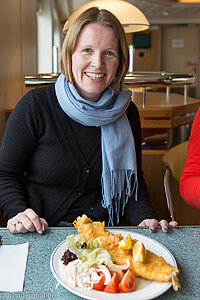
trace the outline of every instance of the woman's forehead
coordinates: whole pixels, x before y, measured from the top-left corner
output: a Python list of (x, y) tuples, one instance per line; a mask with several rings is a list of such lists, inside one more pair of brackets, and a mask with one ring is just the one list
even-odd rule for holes
[(76, 44), (79, 43), (79, 44), (84, 43), (88, 43), (92, 42), (97, 41), (108, 43), (110, 43), (114, 46), (118, 45), (118, 39), (114, 31), (110, 26), (106, 26), (102, 25), (99, 23), (90, 23), (92, 24), (88, 24), (83, 27), (78, 36)]

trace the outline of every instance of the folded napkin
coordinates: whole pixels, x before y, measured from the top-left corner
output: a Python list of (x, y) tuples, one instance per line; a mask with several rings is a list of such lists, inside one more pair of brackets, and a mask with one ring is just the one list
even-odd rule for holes
[(0, 248), (0, 291), (7, 292), (19, 292), (23, 291), (23, 285), (27, 259), (28, 249), (29, 244), (27, 243), (23, 243), (25, 244), (13, 245), (2, 245)]

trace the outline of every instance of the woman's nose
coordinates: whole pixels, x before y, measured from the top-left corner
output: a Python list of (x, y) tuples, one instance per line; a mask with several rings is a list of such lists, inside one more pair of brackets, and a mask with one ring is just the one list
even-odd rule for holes
[(91, 63), (91, 67), (92, 66), (96, 68), (100, 68), (101, 67), (103, 63), (102, 56), (101, 54), (96, 54), (94, 55), (93, 55)]

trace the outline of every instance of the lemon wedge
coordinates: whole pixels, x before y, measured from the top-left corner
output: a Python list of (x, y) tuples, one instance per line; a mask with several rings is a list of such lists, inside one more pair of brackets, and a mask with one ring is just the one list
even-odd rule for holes
[(144, 244), (140, 241), (138, 241), (133, 245), (132, 250), (133, 257), (135, 262), (144, 262), (146, 255), (146, 250)]
[(129, 233), (127, 236), (120, 241), (118, 246), (119, 248), (124, 250), (128, 250), (132, 248), (132, 241)]

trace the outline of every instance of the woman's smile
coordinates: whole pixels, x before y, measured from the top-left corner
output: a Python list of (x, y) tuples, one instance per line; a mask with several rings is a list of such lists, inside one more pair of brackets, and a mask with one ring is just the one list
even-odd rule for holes
[(102, 73), (102, 74), (93, 73), (87, 72), (84, 73), (90, 78), (93, 79), (99, 79), (104, 77), (106, 75)]

